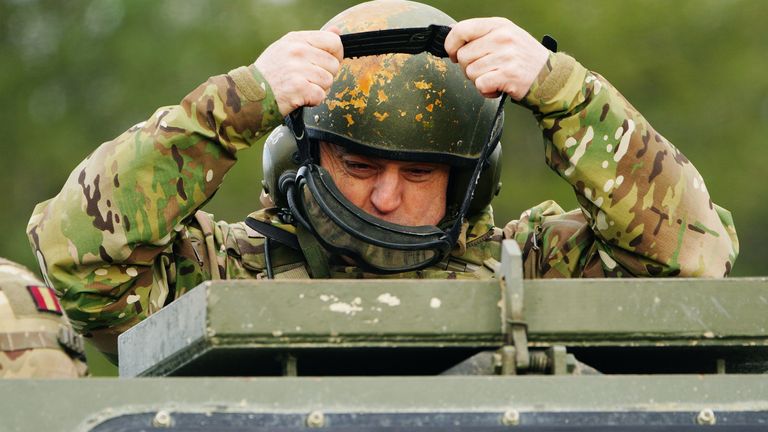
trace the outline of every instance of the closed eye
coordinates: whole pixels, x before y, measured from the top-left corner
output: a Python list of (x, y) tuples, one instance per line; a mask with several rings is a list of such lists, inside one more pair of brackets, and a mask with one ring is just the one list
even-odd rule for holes
[(407, 172), (413, 175), (421, 176), (426, 175), (428, 175), (434, 172), (435, 170), (434, 168), (418, 167), (414, 168), (411, 168), (407, 169)]
[(362, 178), (368, 177), (375, 174), (377, 170), (377, 167), (369, 163), (360, 160), (352, 159), (344, 159), (343, 163), (345, 170), (351, 175)]

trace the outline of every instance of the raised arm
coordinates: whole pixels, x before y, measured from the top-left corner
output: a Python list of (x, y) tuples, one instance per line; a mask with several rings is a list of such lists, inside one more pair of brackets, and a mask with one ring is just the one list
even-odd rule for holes
[[(74, 170), (57, 196), (37, 206), (28, 225), (29, 240), (49, 284), (58, 290), (63, 304), (76, 329), (89, 337), (104, 352), (114, 351), (114, 342), (118, 334), (159, 309), (186, 289), (218, 272), (220, 277), (231, 276), (228, 268), (219, 268), (217, 254), (226, 241), (228, 226), (195, 213), (216, 191), (226, 173), (235, 163), (237, 152), (248, 147), (281, 122), (282, 117), (297, 106), (319, 102), (330, 84), (341, 57), (341, 42), (331, 31), (291, 33), (270, 46), (253, 65), (236, 69), (227, 74), (213, 77), (186, 96), (179, 105), (160, 108), (148, 119), (98, 148)], [(206, 231), (214, 235), (201, 245)]]
[(213, 77), (186, 96), (179, 105), (160, 108), (148, 120), (133, 127), (113, 140), (103, 144), (75, 168), (58, 195), (36, 207), (27, 229), (29, 238), (42, 270), (50, 285), (58, 290), (65, 308), (76, 329), (87, 334), (107, 328), (118, 333), (165, 305), (175, 272), (170, 257), (175, 253), (173, 245), (191, 215), (209, 199), (219, 186), (224, 175), (235, 163), (237, 151), (246, 148), (279, 122), (280, 116), (269, 89), (254, 66)]
[(664, 138), (602, 77), (589, 71), (567, 55), (549, 53), (522, 29), (504, 18), (468, 20), (457, 24), (446, 41), (446, 48), (483, 93), (490, 96), (504, 91), (533, 112), (544, 132), (546, 163), (574, 187), (582, 210), (565, 214), (553, 202), (537, 207), (506, 227), (505, 233), (523, 243), (529, 276), (722, 276), (729, 273), (738, 252), (738, 244), (730, 213), (712, 203), (703, 180), (690, 161)]
[(685, 156), (654, 129), (640, 113), (603, 77), (587, 70), (572, 58), (564, 54), (552, 54), (522, 103), (533, 111), (543, 131), (545, 139), (545, 154), (548, 165), (573, 186), (588, 223), (595, 235), (595, 253), (607, 275), (660, 276), (723, 276), (729, 273), (738, 252), (738, 244), (730, 213), (712, 203), (703, 178)]

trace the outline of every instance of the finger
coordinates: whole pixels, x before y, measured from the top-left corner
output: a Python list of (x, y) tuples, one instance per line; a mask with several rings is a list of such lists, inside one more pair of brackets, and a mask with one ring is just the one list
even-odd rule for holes
[(492, 52), (492, 44), (488, 43), (482, 39), (478, 39), (468, 43), (461, 47), (456, 53), (457, 61), (466, 75), (466, 68), (471, 64), (486, 56), (490, 55)]
[(330, 88), (332, 84), (335, 76), (325, 69), (315, 65), (312, 65), (310, 69), (307, 72), (306, 78), (308, 82), (317, 85), (322, 88), (324, 92), (327, 92)]
[(323, 69), (334, 75), (339, 71), (340, 63), (338, 59), (326, 51), (312, 47), (309, 47), (307, 51), (303, 55), (301, 60), (306, 61)]
[(474, 82), (475, 86), (482, 95), (486, 97), (496, 97), (499, 93), (504, 91), (505, 80), (503, 74), (498, 70), (493, 70), (478, 77)]
[(339, 34), (329, 31), (315, 31), (310, 33), (312, 35), (305, 40), (314, 47), (320, 49), (329, 53), (340, 61), (343, 61), (343, 46)]
[(286, 115), (303, 106), (315, 106), (321, 103), (326, 98), (326, 92), (316, 84), (310, 83), (303, 79), (302, 90), (301, 92), (293, 92), (285, 96), (285, 100), (286, 108), (284, 113), (281, 108), (281, 114)]
[(326, 98), (327, 92), (322, 88), (316, 84), (312, 83), (307, 87), (307, 91), (304, 99), (302, 102), (302, 106), (316, 106), (320, 104)]
[(499, 69), (510, 62), (510, 59), (506, 56), (501, 55), (494, 53), (492, 53), (479, 58), (467, 65), (465, 69), (465, 74), (469, 80), (474, 81), (480, 76), (491, 71)]
[(485, 18), (474, 18), (455, 23), (446, 38), (444, 46), (452, 62), (457, 62), (456, 54), (459, 49), (466, 44), (485, 35), (495, 28), (490, 25), (489, 19)]

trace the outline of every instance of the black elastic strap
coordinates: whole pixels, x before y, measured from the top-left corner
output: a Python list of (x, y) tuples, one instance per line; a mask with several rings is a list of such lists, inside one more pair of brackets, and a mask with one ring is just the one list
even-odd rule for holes
[(304, 107), (299, 107), (284, 118), (285, 125), (290, 129), (296, 140), (300, 159), (302, 164), (312, 162), (311, 148), (308, 135), (307, 136), (303, 115), (303, 111)]
[(265, 236), (264, 243), (264, 252), (266, 271), (268, 279), (274, 279), (274, 274), (271, 261), (271, 239)]
[(340, 35), (344, 50), (344, 57), (349, 58), (383, 54), (401, 53), (410, 54), (418, 54), (422, 52), (427, 52), (438, 57), (449, 57), (443, 44), (452, 27), (434, 24), (427, 27), (380, 30)]
[(248, 216), (245, 221), (246, 225), (256, 231), (268, 238), (276, 241), (281, 244), (297, 251), (301, 250), (298, 240), (296, 235), (293, 234), (267, 223), (258, 220)]
[(558, 53), (558, 44), (557, 40), (552, 37), (553, 36), (546, 34), (548, 35), (544, 35), (541, 42), (543, 46), (549, 50), (554, 53)]

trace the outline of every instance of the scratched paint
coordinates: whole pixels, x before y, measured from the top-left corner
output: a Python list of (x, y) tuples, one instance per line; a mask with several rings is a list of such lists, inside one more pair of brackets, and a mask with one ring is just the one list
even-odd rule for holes
[(399, 306), (401, 302), (399, 298), (389, 293), (385, 293), (378, 296), (377, 301), (381, 303), (385, 304), (391, 307)]
[(362, 303), (362, 299), (358, 297), (354, 298), (350, 303), (338, 301), (333, 303), (329, 306), (329, 310), (336, 313), (341, 313), (353, 316), (357, 313), (363, 310)]

